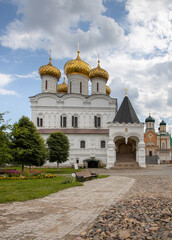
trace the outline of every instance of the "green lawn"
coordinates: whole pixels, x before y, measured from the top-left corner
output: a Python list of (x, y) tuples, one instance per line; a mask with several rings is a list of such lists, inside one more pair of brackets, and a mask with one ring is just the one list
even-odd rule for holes
[(65, 178), (64, 176), (56, 176), (58, 177), (47, 179), (40, 179), (20, 180), (0, 180), (0, 203), (10, 202), (15, 201), (24, 201), (32, 199), (40, 198), (67, 188), (77, 186), (82, 186), (82, 183), (78, 182), (64, 184), (62, 183)]

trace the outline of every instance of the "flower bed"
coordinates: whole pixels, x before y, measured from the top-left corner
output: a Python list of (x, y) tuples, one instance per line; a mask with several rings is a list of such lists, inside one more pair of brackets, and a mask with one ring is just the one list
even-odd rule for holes
[(38, 179), (49, 178), (53, 178), (57, 176), (55, 174), (45, 173), (46, 172), (42, 173), (42, 172), (35, 169), (30, 169), (32, 170), (24, 170), (23, 174), (21, 171), (12, 170), (7, 173), (3, 176), (0, 177), (0, 180), (10, 179), (12, 180), (16, 180), (33, 179)]

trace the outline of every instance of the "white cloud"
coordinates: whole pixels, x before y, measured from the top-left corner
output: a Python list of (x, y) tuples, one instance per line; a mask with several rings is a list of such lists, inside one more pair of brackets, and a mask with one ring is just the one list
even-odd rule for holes
[(0, 73), (0, 87), (3, 87), (13, 81), (12, 75), (8, 74), (4, 74)]
[(33, 72), (25, 75), (15, 74), (16, 77), (21, 78), (27, 79), (28, 78), (40, 79), (39, 75), (37, 71), (33, 71)]
[[(172, 73), (169, 61), (171, 59), (172, 45), (169, 40), (172, 30), (170, 19), (172, 15), (170, 11), (171, 7), (168, 10), (169, 0), (117, 0), (125, 3), (128, 14), (123, 28), (112, 18), (106, 16), (106, 10), (101, 0), (96, 0), (88, 2), (87, 0), (49, 0), (47, 5), (47, 0), (12, 0), (17, 5), (19, 17), (9, 24), (5, 35), (0, 36), (1, 45), (15, 49), (21, 48), (34, 50), (41, 49), (47, 50), (52, 49), (53, 57), (61, 59), (68, 57), (75, 57), (74, 53), (76, 48), (76, 43), (80, 41), (81, 56), (94, 68), (97, 62), (97, 53), (100, 52), (101, 56), (101, 66), (109, 72), (110, 76), (109, 84), (112, 89), (112, 96), (116, 97), (121, 101), (124, 95), (124, 89), (126, 86), (129, 90), (128, 94), (142, 120), (148, 115), (149, 109), (158, 122), (162, 117), (170, 120), (172, 126), (171, 111), (172, 113), (171, 99)], [(28, 75), (16, 75), (16, 77), (23, 78), (37, 78), (37, 74), (34, 72)]]
[(11, 90), (3, 89), (13, 81), (13, 79), (12, 75), (8, 74), (1, 74), (0, 72), (0, 95), (18, 95), (15, 91)]
[(25, 0), (27, 1), (19, 0), (12, 0), (18, 7), (18, 13), (22, 20), (16, 19), (8, 25), (6, 34), (0, 37), (1, 45), (15, 49), (21, 48), (24, 49), (52, 49), (53, 55), (57, 58), (62, 58), (71, 56), (76, 48), (76, 44), (79, 40), (82, 50), (82, 52), (86, 54), (90, 52), (94, 54), (101, 49), (103, 51), (122, 46), (124, 39), (124, 33), (122, 28), (118, 26), (115, 20), (104, 15), (106, 10), (102, 3), (102, 0), (96, 0), (88, 2), (87, 0), (69, 0), (71, 1), (63, 0), (49, 0), (47, 9), (47, 0)]
[(18, 96), (18, 95), (15, 91), (11, 90), (1, 89), (0, 87), (0, 95), (13, 95)]
[(144, 0), (140, 1), (136, 0), (128, 0), (126, 7), (129, 12), (128, 17), (128, 21), (130, 25), (130, 32), (128, 36), (128, 39), (130, 50), (135, 52), (137, 51), (146, 54), (154, 53), (158, 50), (163, 51), (167, 51), (169, 43), (169, 33), (170, 27), (168, 6), (170, 2), (169, 0), (152, 0), (154, 1)]

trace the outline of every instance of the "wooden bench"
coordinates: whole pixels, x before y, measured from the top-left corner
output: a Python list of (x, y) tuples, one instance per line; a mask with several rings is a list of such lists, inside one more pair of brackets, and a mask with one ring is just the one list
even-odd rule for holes
[(74, 173), (76, 174), (76, 179), (77, 181), (81, 181), (84, 182), (86, 178), (87, 179), (97, 178), (99, 176), (95, 173), (92, 173), (88, 170), (80, 172), (78, 172)]
[(12, 171), (16, 171), (16, 169), (0, 169), (0, 174), (10, 173), (8, 172)]

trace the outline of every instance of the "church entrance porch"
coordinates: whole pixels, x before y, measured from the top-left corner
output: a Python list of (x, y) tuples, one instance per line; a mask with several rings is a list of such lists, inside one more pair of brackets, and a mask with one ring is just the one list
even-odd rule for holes
[(126, 144), (126, 139), (123, 137), (120, 138), (115, 141), (116, 155), (116, 162), (136, 162), (136, 141), (134, 139), (130, 138), (128, 140)]

